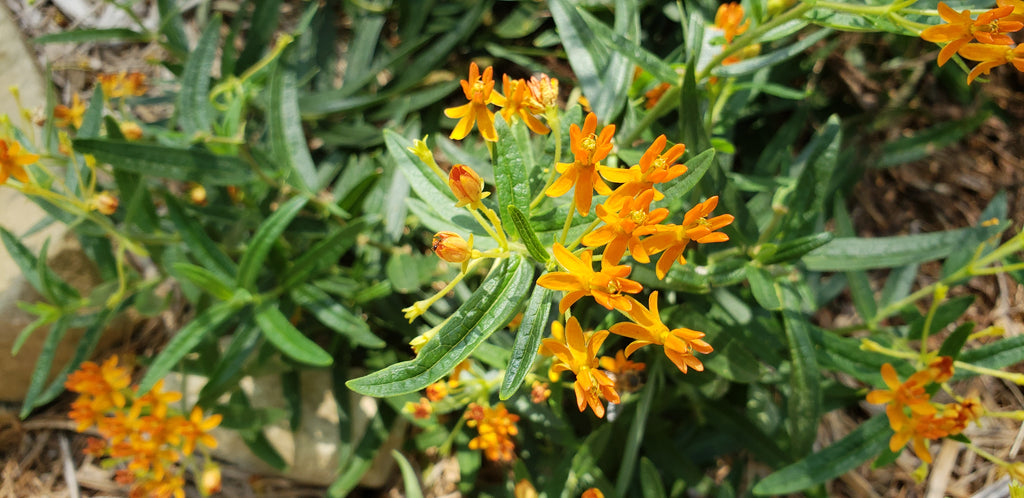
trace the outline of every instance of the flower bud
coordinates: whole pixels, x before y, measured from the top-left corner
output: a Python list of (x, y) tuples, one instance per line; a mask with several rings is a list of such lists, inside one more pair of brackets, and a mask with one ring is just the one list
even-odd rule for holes
[(94, 197), (92, 200), (92, 204), (95, 209), (101, 213), (108, 216), (113, 214), (117, 211), (119, 204), (119, 199), (115, 196), (107, 192), (102, 192)]
[(489, 192), (483, 192), (483, 182), (480, 176), (468, 166), (460, 164), (456, 164), (451, 170), (449, 174), (449, 185), (457, 200), (456, 208), (468, 205), (472, 208), (476, 208), (480, 207), (481, 200), (489, 195)]
[(205, 188), (201, 185), (196, 184), (189, 191), (189, 196), (192, 203), (201, 206), (205, 206), (207, 202), (207, 193)]
[(471, 252), (468, 242), (456, 233), (448, 231), (437, 232), (433, 238), (432, 249), (438, 257), (448, 262), (455, 263), (461, 263), (469, 259)]
[(222, 487), (221, 482), (221, 474), (220, 467), (214, 463), (208, 463), (203, 470), (200, 480), (199, 486), (202, 496), (208, 496), (215, 493), (219, 493)]
[(119, 127), (122, 134), (128, 140), (137, 140), (143, 136), (143, 132), (139, 124), (131, 121), (127, 121), (121, 123)]

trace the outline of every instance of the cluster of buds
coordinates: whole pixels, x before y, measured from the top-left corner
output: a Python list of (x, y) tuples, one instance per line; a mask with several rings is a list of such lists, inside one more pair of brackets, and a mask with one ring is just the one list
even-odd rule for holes
[[(119, 365), (117, 356), (112, 356), (101, 365), (85, 361), (79, 369), (68, 376), (64, 387), (80, 395), (73, 403), (69, 417), (76, 423), (79, 433), (94, 427), (102, 438), (91, 438), (86, 452), (92, 456), (109, 458), (112, 464), (121, 466), (115, 476), (119, 483), (129, 485), (131, 497), (184, 498), (184, 474), (187, 467), (194, 471), (203, 497), (220, 490), (220, 468), (208, 458), (207, 450), (216, 448), (217, 442), (209, 432), (221, 422), (221, 415), (204, 416), (202, 409), (196, 405), (187, 416), (170, 405), (182, 399), (181, 392), (163, 391), (163, 381), (158, 382), (148, 393), (139, 393), (137, 387), (131, 387), (131, 371)], [(201, 469), (194, 456), (197, 449), (206, 457)]]
[(467, 420), (467, 426), (477, 428), (478, 436), (469, 441), (469, 448), (475, 450), (481, 450), (487, 459), (496, 462), (511, 462), (515, 459), (514, 450), (515, 446), (511, 438), (519, 433), (516, 424), (520, 417), (509, 412), (503, 403), (499, 403), (493, 407), (470, 403), (464, 416)]
[(896, 452), (910, 442), (915, 453), (923, 462), (931, 463), (932, 459), (928, 447), (929, 441), (959, 434), (965, 429), (970, 421), (977, 421), (983, 414), (984, 410), (977, 398), (959, 399), (952, 403), (940, 404), (932, 402), (929, 390), (930, 385), (941, 385), (953, 376), (953, 360), (949, 357), (940, 357), (901, 383), (893, 365), (886, 363), (881, 368), (882, 378), (888, 389), (873, 390), (867, 396), (867, 402), (874, 404), (885, 404), (887, 417), (894, 433), (889, 442), (889, 449)]
[(924, 40), (935, 43), (946, 43), (939, 53), (937, 62), (941, 67), (956, 53), (967, 59), (980, 62), (970, 72), (967, 77), (968, 85), (981, 74), (988, 74), (995, 67), (1006, 64), (1011, 64), (1019, 71), (1024, 72), (1024, 44), (1016, 44), (1007, 33), (1019, 32), (1024, 26), (1024, 0), (997, 0), (997, 7), (981, 13), (975, 20), (968, 9), (958, 13), (943, 2), (938, 3), (938, 14), (946, 23), (927, 28), (919, 34)]

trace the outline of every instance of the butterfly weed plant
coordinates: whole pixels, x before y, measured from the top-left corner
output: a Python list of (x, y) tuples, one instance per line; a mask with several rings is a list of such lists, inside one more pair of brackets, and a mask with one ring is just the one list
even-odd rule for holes
[[(182, 496), (186, 469), (211, 493), (220, 471), (208, 461), (217, 424), (238, 431), (255, 454), (284, 471), (287, 464), (261, 429), (285, 415), (296, 430), (302, 403), (290, 396), (287, 415), (256, 407), (239, 386), (243, 376), (275, 375), (295, 387), (306, 370), (329, 369), (339, 413), (352, 413), (351, 392), (383, 399), (365, 435), (342, 427), (337, 472), (327, 494), (343, 497), (356, 487), (399, 416), (415, 425), (395, 457), (408, 495), (422, 494), (416, 468), (444, 458), (458, 461), (462, 493), (499, 496), (638, 496), (825, 493), (827, 482), (868, 461), (885, 466), (907, 447), (926, 473), (935, 440), (952, 439), (1018, 480), (1024, 473), (1008, 449), (973, 445), (970, 426), (994, 418), (1024, 419), (1024, 410), (999, 410), (985, 396), (963, 391), (961, 381), (979, 374), (1022, 385), (1024, 378), (1009, 367), (1024, 359), (1024, 341), (964, 320), (971, 296), (948, 297), (970, 279), (1005, 273), (1021, 281), (1024, 234), (1010, 223), (1005, 193), (992, 198), (975, 225), (942, 232), (858, 238), (845, 201), (870, 155), (853, 147), (860, 131), (813, 94), (808, 65), (829, 55), (836, 32), (855, 31), (938, 54), (933, 71), (953, 60), (958, 92), (978, 86), (991, 71), (1023, 71), (1017, 35), (1024, 25), (1024, 4), (1013, 0), (963, 3), (799, 1), (596, 3), (550, 2), (409, 2), (301, 4), (301, 15), (285, 30), (273, 14), (282, 2), (239, 10), (229, 22), (210, 11), (194, 45), (182, 35), (183, 14), (163, 4), (160, 30), (77, 31), (45, 36), (40, 42), (74, 42), (115, 37), (161, 44), (170, 81), (159, 94), (140, 73), (101, 74), (88, 97), (49, 106), (42, 124), (5, 122), (0, 139), (0, 182), (19, 191), (73, 230), (107, 282), (83, 296), (20, 241), (24, 235), (0, 231), (8, 251), (45, 300), (24, 307), (39, 318), (18, 339), (49, 329), (24, 405), (23, 416), (69, 389), (81, 394), (70, 412), (81, 431), (93, 426), (104, 439), (90, 444), (138, 495)], [(189, 318), (153, 357), (135, 357), (144, 374), (135, 381), (117, 359), (87, 362), (106, 324), (129, 308), (149, 316), (182, 304)], [(970, 118), (886, 145), (882, 167), (895, 167), (957, 140), (978, 125)], [(823, 414), (845, 409), (860, 425), (830, 446), (816, 444)], [(853, 300), (854, 324), (834, 330), (816, 326), (815, 312), (842, 298)], [(72, 360), (50, 380), (53, 352), (70, 326), (88, 329)], [(162, 380), (174, 370), (205, 378), (196, 400), (164, 389)], [(167, 119), (143, 123), (132, 106), (155, 101), (174, 106)], [(914, 287), (920, 263), (943, 261), (937, 280)], [(341, 39), (334, 21), (342, 15), (353, 22)], [(161, 292), (172, 281), (179, 293)]]

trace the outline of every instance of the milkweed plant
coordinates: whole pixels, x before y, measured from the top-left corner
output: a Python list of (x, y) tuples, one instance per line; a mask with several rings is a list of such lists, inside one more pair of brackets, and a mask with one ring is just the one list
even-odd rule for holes
[[(995, 325), (981, 328), (963, 316), (974, 299), (965, 283), (1002, 274), (1024, 282), (1024, 234), (1010, 222), (1006, 192), (992, 198), (972, 226), (910, 235), (859, 238), (846, 202), (865, 167), (895, 168), (957, 142), (982, 123), (973, 115), (886, 143), (881, 156), (854, 146), (869, 135), (813, 86), (840, 33), (850, 31), (897, 48), (960, 96), (1004, 73), (1024, 70), (1024, 1), (936, 3), (751, 0), (740, 2), (438, 2), (300, 3), (294, 19), (278, 19), (279, 1), (223, 14), (206, 2), (190, 15), (158, 2), (163, 20), (157, 29), (77, 30), (42, 36), (37, 43), (72, 43), (112, 38), (163, 47), (157, 79), (138, 70), (97, 74), (89, 96), (79, 94), (0, 125), (0, 183), (42, 206), (47, 218), (26, 234), (0, 229), (4, 246), (43, 300), (21, 305), (37, 319), (19, 334), (13, 353), (33, 334), (47, 334), (22, 410), (23, 417), (69, 390), (79, 394), (68, 414), (78, 430), (93, 433), (85, 453), (104, 459), (133, 496), (183, 496), (188, 478), (207, 496), (221, 487), (214, 427), (237, 431), (255, 454), (285, 473), (287, 464), (262, 430), (283, 417), (298, 431), (304, 372), (326, 369), (343, 425), (354, 408), (351, 393), (381, 399), (364, 435), (342, 426), (337, 473), (327, 494), (342, 497), (354, 490), (402, 417), (412, 424), (394, 455), (408, 496), (418, 496), (428, 468), (443, 460), (458, 462), (461, 493), (495, 496), (631, 496), (828, 494), (833, 479), (867, 462), (889, 465), (906, 449), (925, 477), (938, 440), (955, 441), (1018, 481), (1024, 468), (1005, 449), (972, 444), (971, 427), (998, 418), (1024, 421), (1024, 410), (1004, 410), (963, 381), (981, 375), (1020, 385), (1024, 340)], [(33, 252), (21, 239), (53, 221), (68, 225), (104, 280), (93, 289), (76, 289), (47, 265), (47, 244)], [(130, 310), (145, 318), (171, 311), (183, 318), (156, 351), (92, 358), (107, 325)], [(241, 378), (271, 374), (289, 388), (286, 413), (260, 407), (240, 387)], [(818, 441), (822, 417), (841, 409), (859, 425), (836, 441)], [(818, 326), (817, 312), (845, 299), (857, 314), (841, 329)], [(56, 348), (71, 327), (86, 329), (69, 363), (50, 371)], [(204, 379), (196, 397), (163, 386), (172, 370)], [(919, 280), (921, 263), (942, 261), (938, 277)], [(136, 111), (147, 104), (173, 109), (157, 118)], [(202, 28), (194, 43), (183, 34), (186, 20)]]

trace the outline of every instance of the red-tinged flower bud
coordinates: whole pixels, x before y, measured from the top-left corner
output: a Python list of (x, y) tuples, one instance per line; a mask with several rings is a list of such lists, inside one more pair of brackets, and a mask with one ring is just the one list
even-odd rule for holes
[(113, 214), (117, 211), (119, 204), (119, 199), (115, 196), (107, 192), (102, 192), (93, 198), (92, 203), (95, 209), (101, 213), (108, 216)]
[(489, 195), (489, 192), (483, 192), (484, 185), (480, 176), (472, 169), (466, 165), (456, 164), (451, 170), (449, 174), (449, 185), (457, 200), (456, 208), (468, 205), (474, 208), (479, 207), (481, 200)]
[(432, 247), (433, 251), (442, 259), (448, 262), (455, 263), (461, 263), (469, 259), (471, 252), (468, 242), (456, 233), (448, 231), (437, 232), (433, 238)]
[(222, 488), (220, 467), (214, 463), (208, 463), (203, 470), (199, 484), (200, 491), (203, 497), (220, 492)]

